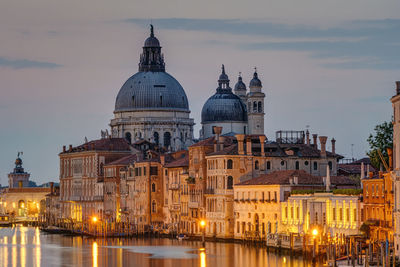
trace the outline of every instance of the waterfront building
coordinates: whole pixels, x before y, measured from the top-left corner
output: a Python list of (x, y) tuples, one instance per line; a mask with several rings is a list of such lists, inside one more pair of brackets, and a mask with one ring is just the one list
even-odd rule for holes
[(150, 35), (145, 41), (139, 64), (139, 71), (127, 80), (118, 93), (115, 104), (114, 117), (110, 122), (112, 137), (126, 138), (129, 142), (135, 142), (139, 140), (146, 140), (166, 149), (174, 151), (186, 148), (193, 143), (193, 130), (194, 120), (189, 117), (190, 111), (187, 97), (183, 88), (177, 80), (165, 71), (165, 67), (164, 56), (161, 52), (161, 48), (159, 40), (155, 37), (152, 24)]
[[(293, 221), (294, 215), (293, 218), (288, 217), (287, 210), (293, 211), (293, 207), (297, 208), (299, 204), (293, 204), (294, 201), (292, 195), (298, 192), (311, 192), (325, 190), (329, 187), (329, 190), (339, 188), (353, 189), (357, 186), (355, 182), (344, 177), (330, 176), (324, 177), (311, 175), (303, 170), (283, 170), (261, 175), (256, 178), (234, 185), (234, 213), (236, 222), (235, 231), (235, 238), (243, 239), (252, 238), (260, 238), (264, 239), (272, 234), (304, 233), (301, 229), (303, 221)], [(304, 210), (296, 209), (296, 218), (303, 217), (308, 213)], [(318, 222), (318, 219), (313, 217), (314, 221), (310, 223)], [(309, 220), (307, 226), (303, 226), (308, 230), (310, 222)], [(320, 213), (320, 218), (324, 217), (323, 213)], [(322, 218), (319, 222), (323, 224)]]
[(370, 226), (370, 236), (372, 240), (379, 240), (383, 241), (388, 240), (393, 243), (393, 222), (394, 194), (392, 182), (392, 177), (390, 172), (385, 173), (381, 172), (375, 176), (371, 171), (368, 176), (362, 179), (363, 189), (364, 213), (364, 219)]
[[(205, 195), (206, 215), (206, 219), (208, 223), (206, 230), (207, 235), (225, 238), (233, 238), (235, 231), (234, 194), (233, 185), (243, 183), (254, 178), (279, 170), (302, 170), (306, 173), (318, 176), (325, 176), (328, 168), (334, 177), (336, 174), (336, 163), (341, 156), (331, 152), (326, 151), (326, 143), (327, 137), (320, 136), (321, 150), (318, 149), (318, 145), (316, 144), (317, 136), (313, 135), (315, 143), (312, 146), (308, 140), (306, 144), (304, 132), (284, 131), (277, 132), (278, 137), (276, 142), (266, 142), (266, 137), (263, 135), (246, 135), (238, 134), (234, 137), (227, 135), (220, 135), (223, 130), (219, 127), (213, 127), (216, 134), (214, 141), (214, 151), (209, 153), (205, 157), (207, 161), (207, 173)], [(279, 210), (279, 205), (277, 205), (275, 210)]]
[(333, 192), (309, 193), (311, 192), (292, 192), (290, 197), (281, 206), (281, 220), (283, 231), (288, 235), (292, 233), (311, 236), (314, 229), (317, 229), (319, 234), (332, 237), (340, 238), (346, 236), (356, 235), (360, 233), (360, 228), (364, 220), (363, 215), (363, 204), (360, 198), (361, 194), (360, 190), (348, 191), (333, 190)]
[(102, 217), (104, 209), (103, 204), (104, 195), (103, 190), (104, 165), (108, 163), (128, 155), (137, 151), (123, 138), (114, 138), (106, 137), (101, 139), (88, 142), (82, 145), (74, 147), (70, 145), (68, 151), (64, 145), (63, 150), (59, 155), (60, 159), (60, 191), (61, 211), (63, 219), (69, 222), (77, 222), (88, 221), (91, 217), (96, 216)]
[(50, 193), (46, 194), (45, 204), (46, 202), (45, 211), (45, 222), (49, 225), (55, 225), (59, 223), (60, 222), (61, 214), (60, 197), (60, 193), (59, 186), (55, 186), (53, 182), (50, 182)]
[[(163, 171), (164, 197), (165, 195), (164, 202), (165, 218), (164, 222), (169, 226), (169, 230), (179, 232), (191, 233), (192, 231), (188, 205), (189, 199), (189, 183), (190, 183), (188, 170), (189, 164), (189, 157), (187, 151), (180, 151), (180, 154), (174, 154), (172, 159), (166, 162), (166, 156), (162, 156), (162, 163), (164, 167)], [(173, 155), (167, 155), (171, 157)]]
[(202, 128), (200, 132), (200, 139), (205, 139), (210, 137), (214, 134), (213, 129), (215, 126), (222, 127), (222, 134), (232, 133), (241, 134), (255, 134), (260, 135), (264, 134), (264, 101), (265, 95), (262, 91), (262, 84), (258, 77), (257, 71), (254, 71), (253, 78), (250, 82), (249, 89), (249, 93), (247, 93), (245, 85), (240, 74), (233, 93), (229, 84), (230, 80), (225, 72), (225, 68), (222, 64), (222, 72), (219, 77), (218, 82), (218, 87), (215, 94), (207, 100), (202, 109), (201, 118)]
[(400, 81), (396, 81), (396, 93), (391, 99), (393, 110), (393, 163), (392, 179), (394, 187), (394, 206), (393, 210), (394, 224), (394, 239), (395, 253), (397, 257), (400, 257)]
[(29, 180), (30, 174), (24, 171), (22, 159), (20, 157), (21, 153), (18, 153), (17, 159), (15, 161), (15, 169), (8, 175), (9, 181), (9, 187), (3, 189), (0, 195), (0, 212), (12, 215), (12, 216), (26, 218), (28, 217), (37, 220), (43, 215), (46, 207), (45, 202), (45, 196), (50, 192), (50, 188), (42, 187), (29, 187), (30, 182)]

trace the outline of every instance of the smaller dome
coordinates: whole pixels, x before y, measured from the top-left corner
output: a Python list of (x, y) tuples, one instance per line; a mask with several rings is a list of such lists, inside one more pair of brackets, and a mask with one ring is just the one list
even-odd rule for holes
[(258, 75), (256, 71), (255, 70), (253, 77), (253, 78), (250, 82), (250, 87), (262, 87), (262, 83), (261, 82), (258, 78)]
[(246, 85), (243, 83), (242, 78), (241, 76), (238, 77), (238, 81), (235, 85), (234, 89), (235, 91), (246, 90)]
[(148, 37), (145, 41), (144, 46), (147, 47), (158, 47), (160, 46), (160, 42), (159, 41), (156, 37), (152, 36)]

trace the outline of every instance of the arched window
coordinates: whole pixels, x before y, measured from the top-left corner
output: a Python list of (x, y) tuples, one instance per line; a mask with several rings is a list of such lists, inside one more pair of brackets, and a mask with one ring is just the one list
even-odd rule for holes
[(316, 162), (314, 162), (313, 167), (314, 165), (314, 170), (317, 170), (318, 168), (318, 163)]
[(258, 170), (259, 168), (259, 163), (257, 159), (255, 162), (255, 170)]
[(170, 132), (165, 132), (164, 135), (164, 147), (168, 148), (171, 144), (171, 136)]
[(232, 176), (228, 176), (227, 181), (227, 189), (233, 189), (233, 177)]
[(125, 138), (128, 142), (129, 143), (131, 144), (132, 138), (131, 134), (132, 133), (128, 132), (125, 134)]
[(156, 187), (155, 183), (152, 183), (152, 192), (156, 192)]
[(296, 170), (299, 170), (299, 161), (296, 161), (295, 166)]
[(257, 103), (255, 100), (253, 103), (253, 112), (257, 112)]
[(230, 158), (227, 162), (227, 169), (233, 169), (233, 162)]
[(282, 159), (281, 164), (282, 167), (283, 165), (284, 167), (285, 163)]
[(330, 161), (328, 162), (329, 168), (331, 171), (332, 169), (332, 162)]
[(152, 206), (152, 213), (156, 213), (157, 211), (156, 201), (154, 200), (153, 199)]
[(271, 162), (269, 161), (267, 161), (267, 168), (268, 170), (271, 169)]
[(262, 103), (260, 100), (258, 103), (258, 112), (261, 113), (262, 111)]
[(159, 145), (159, 133), (158, 132), (154, 132), (153, 135), (154, 139), (154, 143), (157, 145)]

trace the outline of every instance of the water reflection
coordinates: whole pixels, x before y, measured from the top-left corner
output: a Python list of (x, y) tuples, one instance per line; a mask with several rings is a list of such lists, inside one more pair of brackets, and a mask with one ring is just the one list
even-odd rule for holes
[(148, 267), (157, 266), (170, 267), (189, 266), (198, 267), (215, 266), (222, 267), (227, 266), (231, 267), (242, 266), (266, 266), (275, 267), (282, 266), (299, 267), (312, 266), (307, 262), (303, 262), (302, 258), (291, 257), (287, 255), (279, 255), (269, 252), (264, 248), (228, 243), (206, 243), (205, 249), (201, 247), (201, 242), (193, 241), (182, 241), (167, 239), (108, 239), (54, 235), (44, 233), (36, 228), (17, 227), (13, 228), (0, 228), (0, 266), (82, 266), (87, 267), (91, 265), (95, 267), (104, 266), (143, 266)]
[(93, 263), (93, 267), (98, 267), (98, 247), (97, 242), (93, 242), (92, 249)]
[(205, 251), (201, 251), (200, 254), (200, 267), (206, 267), (206, 255)]

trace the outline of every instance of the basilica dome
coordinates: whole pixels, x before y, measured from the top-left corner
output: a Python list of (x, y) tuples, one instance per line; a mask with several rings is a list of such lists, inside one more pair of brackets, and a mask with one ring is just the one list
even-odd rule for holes
[(215, 122), (248, 122), (246, 107), (242, 100), (236, 95), (232, 93), (232, 90), (229, 86), (229, 81), (228, 77), (225, 73), (224, 65), (222, 68), (222, 73), (219, 80), (218, 79), (219, 86), (216, 93), (207, 100), (203, 107), (201, 115), (202, 123)]
[(144, 42), (143, 52), (140, 57), (139, 72), (130, 77), (124, 84), (117, 95), (114, 112), (145, 110), (168, 110), (189, 112), (188, 100), (184, 90), (178, 81), (169, 74), (165, 72), (165, 66), (164, 59), (159, 41), (154, 35), (153, 27), (151, 24), (151, 31), (150, 36)]
[(169, 109), (187, 111), (189, 111), (189, 107), (187, 97), (184, 90), (178, 81), (168, 73), (164, 72), (150, 72), (139, 72), (135, 74), (127, 80), (120, 90), (117, 96), (115, 106), (115, 112), (122, 111)]

